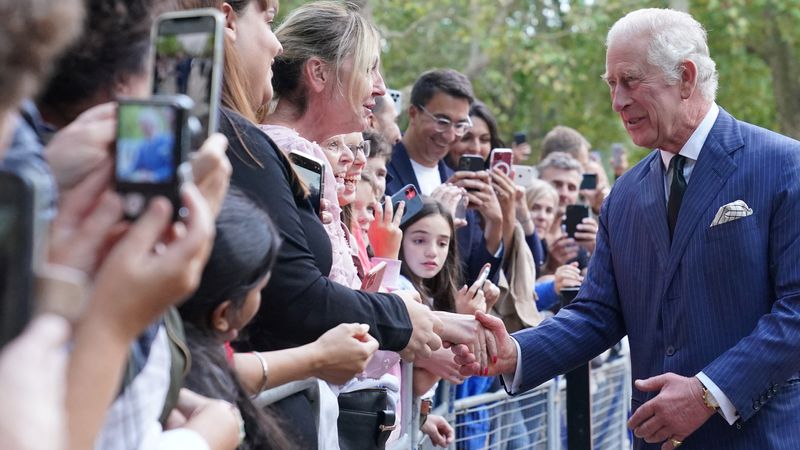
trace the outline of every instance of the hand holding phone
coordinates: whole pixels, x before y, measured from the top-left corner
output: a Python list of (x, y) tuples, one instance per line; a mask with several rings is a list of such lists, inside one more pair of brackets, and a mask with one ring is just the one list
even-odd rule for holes
[(489, 166), (491, 170), (498, 170), (508, 177), (513, 177), (512, 162), (513, 154), (511, 149), (507, 148), (496, 148), (492, 150), (490, 157), (490, 162)]
[(589, 217), (589, 207), (585, 205), (567, 205), (566, 210), (566, 217), (564, 223), (567, 236), (574, 239), (577, 229), (577, 225), (581, 223), (583, 219)]
[(472, 172), (484, 170), (486, 167), (484, 159), (480, 155), (466, 154), (460, 157), (458, 164), (458, 171), (472, 171)]

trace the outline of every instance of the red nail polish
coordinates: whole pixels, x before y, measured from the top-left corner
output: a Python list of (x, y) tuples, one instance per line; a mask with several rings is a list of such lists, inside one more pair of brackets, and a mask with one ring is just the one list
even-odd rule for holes
[(498, 360), (497, 356), (493, 356), (492, 359), (493, 364), (496, 364)]

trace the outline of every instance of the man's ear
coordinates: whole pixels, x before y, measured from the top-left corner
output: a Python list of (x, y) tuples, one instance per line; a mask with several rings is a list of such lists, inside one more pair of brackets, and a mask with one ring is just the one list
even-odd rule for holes
[(237, 18), (236, 13), (231, 5), (226, 2), (222, 3), (221, 10), (225, 17), (225, 22), (224, 33), (234, 42), (236, 41), (238, 28), (237, 27), (236, 20)]
[(213, 311), (211, 317), (211, 325), (214, 330), (220, 333), (226, 333), (231, 330), (231, 326), (227, 316), (232, 303), (230, 300), (226, 300), (217, 306)]
[(413, 122), (416, 118), (419, 112), (418, 108), (414, 105), (409, 105), (408, 110), (408, 112), (409, 122)]
[(330, 83), (331, 77), (328, 64), (316, 57), (311, 57), (304, 63), (303, 71), (306, 78), (307, 84), (310, 89), (315, 92), (320, 92), (324, 90), (326, 85)]
[(690, 98), (697, 87), (697, 66), (692, 60), (685, 60), (682, 64), (682, 70), (680, 82), (681, 86), (680, 85), (681, 98), (684, 100)]

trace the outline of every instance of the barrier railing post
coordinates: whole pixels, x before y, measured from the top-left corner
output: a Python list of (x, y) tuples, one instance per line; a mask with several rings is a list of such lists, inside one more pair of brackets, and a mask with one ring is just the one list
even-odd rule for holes
[(547, 399), (547, 404), (546, 417), (548, 430), (547, 433), (547, 446), (548, 450), (559, 450), (560, 446), (560, 408), (558, 407), (559, 401), (559, 377), (555, 377), (552, 381), (548, 390)]

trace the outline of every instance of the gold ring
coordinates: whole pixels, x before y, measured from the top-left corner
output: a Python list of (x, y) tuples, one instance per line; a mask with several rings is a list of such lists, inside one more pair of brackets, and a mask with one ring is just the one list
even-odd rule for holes
[(673, 446), (673, 448), (676, 448), (680, 446), (683, 442), (679, 440), (672, 438), (671, 437), (670, 441)]

